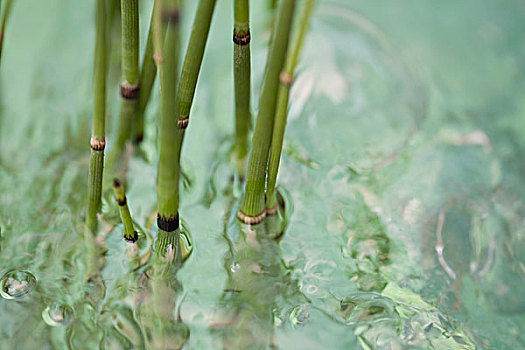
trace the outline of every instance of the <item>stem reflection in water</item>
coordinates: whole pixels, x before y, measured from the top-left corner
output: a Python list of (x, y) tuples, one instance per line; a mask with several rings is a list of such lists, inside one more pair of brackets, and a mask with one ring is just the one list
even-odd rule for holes
[(275, 329), (274, 316), (281, 300), (297, 293), (291, 293), (299, 290), (291, 279), (290, 274), (282, 260), (279, 241), (273, 237), (280, 236), (272, 233), (270, 227), (264, 223), (257, 225), (243, 225), (232, 215), (227, 226), (226, 238), (230, 241), (230, 249), (225, 259), (225, 267), (228, 277), (220, 303), (220, 315), (211, 326), (221, 334), (224, 349), (266, 349), (274, 346), (274, 333)]

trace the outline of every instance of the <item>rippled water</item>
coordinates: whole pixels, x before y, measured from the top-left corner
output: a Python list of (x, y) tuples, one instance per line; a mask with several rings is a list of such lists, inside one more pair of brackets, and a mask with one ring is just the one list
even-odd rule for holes
[[(525, 347), (525, 243), (524, 225), (525, 167), (525, 48), (521, 34), (525, 29), (525, 5), (520, 1), (467, 0), (432, 2), (411, 0), (371, 1), (318, 0), (293, 88), (288, 127), (279, 181), (286, 206), (287, 232), (280, 238), (280, 223), (271, 221), (250, 229), (239, 224), (233, 217), (239, 194), (238, 184), (229, 182), (234, 168), (228, 158), (233, 128), (233, 108), (231, 60), (231, 3), (219, 1), (198, 87), (182, 158), (187, 177), (181, 199), (185, 233), (181, 240), (187, 259), (181, 270), (168, 276), (150, 276), (147, 269), (128, 259), (115, 204), (105, 200), (102, 230), (106, 249), (104, 268), (98, 276), (89, 276), (83, 231), (89, 151), (93, 33), (92, 3), (60, 0), (32, 1), (15, 1), (5, 43), (0, 74), (0, 315), (1, 349), (125, 349), (130, 348), (243, 349), (247, 348), (312, 349), (517, 349)], [(128, 202), (140, 233), (138, 263), (147, 261), (156, 232), (150, 221), (155, 208), (156, 102), (148, 110), (144, 156), (131, 156), (128, 172)], [(261, 1), (254, 4), (253, 41), (254, 97), (259, 94), (272, 14)], [(118, 59), (111, 62), (110, 131), (118, 108)], [(196, 4), (187, 1), (184, 16), (184, 39)], [(145, 15), (152, 4), (143, 1)]]

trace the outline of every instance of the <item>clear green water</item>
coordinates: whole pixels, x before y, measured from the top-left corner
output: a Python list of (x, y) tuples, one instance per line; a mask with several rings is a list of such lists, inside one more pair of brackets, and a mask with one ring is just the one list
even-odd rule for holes
[[(151, 296), (141, 286), (148, 278), (130, 272), (113, 204), (105, 202), (106, 263), (99, 280), (85, 284), (86, 262), (82, 224), (85, 207), (89, 150), (93, 33), (93, 3), (61, 0), (36, 1), (18, 0), (13, 7), (0, 72), (0, 275), (8, 274), (2, 281), (0, 329), (2, 349), (115, 349), (140, 348), (146, 340), (140, 335), (160, 329), (162, 336), (153, 337), (158, 347), (196, 349), (239, 348), (320, 349), (517, 349), (525, 347), (525, 247), (524, 218), (525, 172), (525, 46), (523, 42), (525, 7), (522, 1), (459, 0), (434, 2), (417, 0), (372, 1), (320, 0), (312, 20), (293, 93), (279, 182), (286, 191), (289, 221), (286, 233), (278, 243), (264, 235), (264, 229), (242, 232), (228, 213), (240, 191), (229, 183), (232, 167), (227, 158), (233, 127), (231, 52), (231, 3), (219, 0), (184, 148), (182, 164), (191, 181), (182, 193), (182, 215), (192, 235), (194, 251), (175, 278), (165, 285), (165, 308), (158, 314), (147, 313)], [(149, 161), (137, 156), (130, 159), (128, 200), (134, 217), (142, 228), (155, 205), (155, 123), (157, 103), (148, 108), (148, 128), (143, 150)], [(262, 1), (254, 4), (253, 45), (254, 95), (258, 97), (271, 18)], [(110, 117), (116, 119), (118, 71), (111, 74)], [(190, 3), (184, 12), (186, 35), (195, 5)], [(144, 14), (149, 12), (149, 2), (143, 2)]]

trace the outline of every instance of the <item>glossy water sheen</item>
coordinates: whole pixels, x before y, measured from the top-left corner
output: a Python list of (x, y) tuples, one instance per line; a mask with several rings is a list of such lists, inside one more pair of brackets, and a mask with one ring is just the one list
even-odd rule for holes
[[(219, 0), (181, 158), (187, 179), (180, 199), (187, 230), (182, 238), (188, 258), (178, 274), (151, 275), (148, 266), (155, 204), (156, 115), (159, 92), (147, 112), (146, 138), (142, 150), (147, 159), (134, 155), (129, 162), (128, 202), (141, 235), (137, 247), (129, 250), (121, 239), (116, 206), (106, 195), (101, 230), (107, 250), (100, 273), (89, 276), (83, 231), (89, 151), (94, 23), (92, 2), (57, 0), (36, 1), (19, 0), (14, 3), (0, 69), (0, 275), (9, 274), (2, 281), (2, 295), (24, 297), (14, 300), (0, 299), (2, 349), (121, 349), (138, 348), (235, 349), (276, 347), (282, 349), (517, 349), (525, 347), (525, 202), (525, 49), (523, 45), (525, 7), (521, 1), (320, 0), (315, 10), (292, 92), (289, 121), (279, 179), (286, 207), (287, 231), (277, 242), (280, 221), (273, 219), (251, 229), (238, 224), (233, 215), (240, 189), (230, 183), (233, 167), (226, 155), (231, 147), (233, 120), (231, 37), (231, 3)], [(254, 107), (260, 90), (271, 17), (262, 0), (253, 2), (254, 19), (252, 35)], [(118, 56), (111, 59), (108, 130), (112, 131), (118, 107)], [(196, 2), (187, 1), (183, 16), (183, 35), (186, 39)], [(144, 1), (142, 12), (147, 15), (152, 3)], [(149, 19), (143, 15), (141, 25), (145, 29)]]

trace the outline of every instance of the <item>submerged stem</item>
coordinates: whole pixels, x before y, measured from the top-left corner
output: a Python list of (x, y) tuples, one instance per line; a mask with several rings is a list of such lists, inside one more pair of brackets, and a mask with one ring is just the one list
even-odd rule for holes
[(280, 7), (277, 21), (274, 30), (271, 45), (268, 55), (265, 75), (259, 105), (259, 109), (256, 121), (249, 158), (244, 195), (238, 215), (239, 219), (246, 223), (254, 224), (261, 221), (265, 214), (265, 184), (270, 144), (271, 140), (279, 80), (279, 75), (283, 66), (284, 58), (286, 53), (295, 2), (294, 0), (283, 0)]
[(299, 26), (293, 40), (287, 55), (285, 67), (280, 76), (280, 82), (278, 94), (278, 98), (273, 129), (268, 168), (268, 174), (266, 190), (267, 191), (266, 210), (268, 214), (275, 213), (278, 205), (276, 195), (275, 185), (279, 166), (287, 117), (287, 111), (290, 87), (293, 81), (293, 77), (294, 71), (312, 10), (313, 6), (314, 0), (306, 0), (299, 19)]
[(106, 68), (106, 9), (104, 0), (97, 0), (96, 11), (96, 28), (95, 47), (94, 70), (94, 98), (93, 121), (92, 135), (90, 144), (91, 148), (88, 187), (88, 208), (86, 218), (86, 224), (87, 228), (92, 234), (96, 234), (97, 226), (97, 220), (96, 216), (100, 209), (101, 203), (102, 182), (105, 144), (105, 90)]
[(240, 178), (244, 177), (246, 165), (246, 159), (248, 152), (248, 136), (251, 125), (250, 100), (250, 91), (251, 87), (250, 76), (251, 71), (249, 13), (249, 4), (248, 0), (235, 0), (234, 7), (234, 29), (233, 33), (234, 51), (233, 55), (234, 67), (235, 110), (235, 159), (238, 173)]

